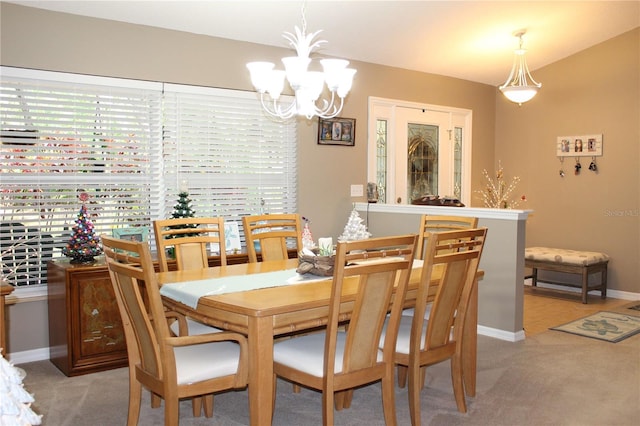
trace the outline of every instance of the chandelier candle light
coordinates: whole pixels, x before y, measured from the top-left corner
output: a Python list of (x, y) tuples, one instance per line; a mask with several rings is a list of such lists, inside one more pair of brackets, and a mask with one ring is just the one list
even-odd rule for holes
[[(324, 72), (308, 70), (311, 60), (310, 55), (314, 48), (319, 47), (326, 40), (313, 40), (322, 30), (317, 31), (311, 34), (306, 35), (306, 22), (303, 5), (302, 16), (302, 30), (295, 25), (295, 34), (284, 32), (283, 36), (296, 51), (298, 56), (282, 58), (285, 71), (274, 69), (274, 64), (270, 62), (252, 62), (247, 64), (251, 77), (252, 83), (260, 95), (262, 105), (266, 112), (272, 116), (282, 119), (289, 119), (295, 115), (304, 116), (308, 119), (318, 116), (324, 118), (332, 118), (337, 116), (343, 108), (344, 99), (350, 91), (356, 70), (348, 67), (349, 61), (340, 59), (324, 59), (320, 60)], [(283, 104), (279, 99), (284, 87), (285, 76), (295, 94), (295, 100), (289, 104)], [(316, 104), (324, 89), (324, 82), (331, 93), (330, 100), (322, 99), (320, 107)]]
[(526, 50), (522, 48), (523, 43), (522, 38), (526, 31), (522, 30), (515, 33), (514, 35), (519, 38), (519, 49), (515, 50), (515, 54), (513, 66), (510, 75), (504, 84), (499, 88), (509, 100), (519, 105), (530, 100), (536, 95), (539, 88), (543, 85), (535, 81), (531, 75), (527, 65), (525, 56)]

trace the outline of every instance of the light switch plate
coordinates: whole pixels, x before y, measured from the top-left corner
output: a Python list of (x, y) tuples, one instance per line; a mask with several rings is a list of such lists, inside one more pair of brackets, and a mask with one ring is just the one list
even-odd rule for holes
[(363, 185), (359, 184), (352, 184), (350, 188), (351, 193), (351, 197), (359, 197), (364, 196), (363, 187)]

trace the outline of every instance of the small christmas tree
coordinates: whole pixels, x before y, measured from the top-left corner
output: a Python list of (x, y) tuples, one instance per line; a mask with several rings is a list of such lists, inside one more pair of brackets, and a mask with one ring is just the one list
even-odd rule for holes
[[(179, 197), (175, 206), (174, 204), (174, 210), (171, 217), (175, 219), (180, 218), (190, 218), (195, 217), (195, 212), (191, 206), (191, 200), (189, 197), (189, 193), (185, 190), (181, 190), (179, 193)], [(170, 229), (176, 229), (197, 228), (199, 225), (194, 224), (192, 225), (179, 225), (171, 226)], [(186, 236), (190, 234), (183, 234), (178, 236), (170, 236), (173, 238), (181, 236)]]
[(75, 225), (72, 229), (72, 234), (68, 243), (62, 250), (63, 254), (72, 258), (72, 263), (78, 263), (91, 262), (95, 256), (99, 255), (103, 252), (100, 246), (100, 237), (95, 234), (93, 224), (89, 218), (87, 213), (87, 209), (85, 203), (89, 198), (87, 193), (83, 192), (79, 197), (82, 205), (75, 221)]
[(191, 200), (187, 191), (181, 191), (176, 205), (174, 207), (174, 211), (172, 214), (172, 218), (190, 218), (195, 216), (195, 211), (191, 207)]
[(358, 212), (354, 208), (351, 213), (342, 235), (338, 237), (338, 241), (353, 241), (367, 239), (372, 235), (367, 230), (362, 218), (359, 216)]

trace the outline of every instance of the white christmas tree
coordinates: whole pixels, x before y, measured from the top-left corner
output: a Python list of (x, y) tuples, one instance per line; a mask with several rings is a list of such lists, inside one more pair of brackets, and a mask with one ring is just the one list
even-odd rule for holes
[(372, 235), (367, 230), (362, 218), (359, 216), (358, 212), (354, 209), (351, 213), (342, 235), (338, 237), (338, 241), (353, 241), (367, 239)]

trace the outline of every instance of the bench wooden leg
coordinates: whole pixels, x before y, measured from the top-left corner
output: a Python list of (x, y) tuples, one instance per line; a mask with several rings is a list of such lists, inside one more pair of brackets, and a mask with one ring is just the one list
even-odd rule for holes
[(537, 285), (537, 268), (532, 268), (532, 272), (531, 276), (532, 280), (532, 284), (531, 282), (532, 287), (536, 287)]
[(588, 301), (588, 278), (589, 276), (587, 267), (583, 267), (582, 272), (582, 303), (587, 305)]
[(602, 285), (601, 292), (601, 299), (606, 299), (607, 287), (607, 267), (605, 266), (603, 270), (601, 272), (601, 281)]

